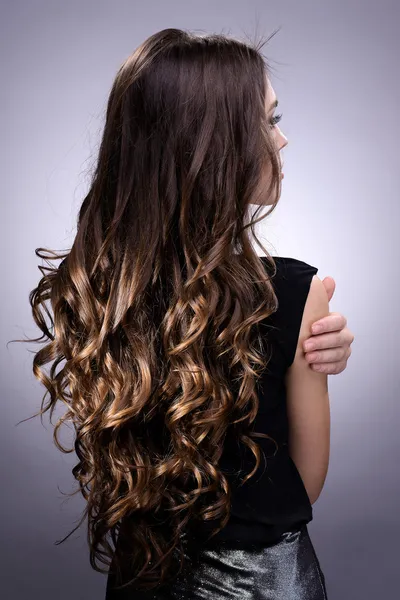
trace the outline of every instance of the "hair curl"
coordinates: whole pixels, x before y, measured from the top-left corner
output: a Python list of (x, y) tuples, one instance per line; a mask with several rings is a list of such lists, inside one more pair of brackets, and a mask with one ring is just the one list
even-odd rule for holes
[[(38, 267), (43, 276), (29, 296), (33, 317), (42, 334), (40, 338), (15, 340), (46, 343), (33, 358), (33, 373), (46, 389), (38, 416), (50, 409), (50, 422), (58, 399), (66, 405), (68, 411), (55, 423), (54, 442), (63, 453), (75, 451), (80, 461), (72, 470), (86, 503), (79, 526), (87, 516), (91, 567), (105, 573), (96, 561), (113, 567), (121, 585), (123, 569), (134, 576), (125, 585), (135, 582), (138, 589), (150, 589), (174, 576), (176, 557), (182, 570), (185, 540), (193, 522), (217, 522), (211, 537), (228, 522), (231, 494), (230, 479), (218, 465), (228, 431), (252, 451), (257, 463), (242, 483), (254, 475), (260, 463), (260, 448), (253, 438), (270, 436), (249, 430), (258, 411), (257, 379), (269, 363), (258, 324), (277, 310), (277, 301), (271, 281), (276, 264), (255, 235), (253, 226), (272, 212), (280, 197), (280, 164), (265, 111), (268, 66), (259, 46), (222, 35), (196, 35), (171, 27), (152, 35), (129, 56), (119, 68), (108, 99), (104, 130), (90, 188), (80, 208), (76, 236), (67, 254), (39, 248), (35, 254), (47, 262), (62, 259), (58, 267)], [(258, 202), (265, 165), (270, 167), (269, 187), (261, 192), (274, 201), (265, 216), (248, 221), (248, 207)], [(58, 441), (58, 430), (68, 420), (74, 425), (75, 447), (67, 450)], [(248, 229), (266, 254), (270, 274), (252, 248)], [(42, 368), (51, 362), (48, 375)]]

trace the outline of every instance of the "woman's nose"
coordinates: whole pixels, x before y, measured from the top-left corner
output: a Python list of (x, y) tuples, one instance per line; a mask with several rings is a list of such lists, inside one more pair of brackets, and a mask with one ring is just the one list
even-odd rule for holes
[(288, 140), (284, 134), (280, 131), (279, 132), (279, 145), (280, 149), (284, 148), (288, 143)]

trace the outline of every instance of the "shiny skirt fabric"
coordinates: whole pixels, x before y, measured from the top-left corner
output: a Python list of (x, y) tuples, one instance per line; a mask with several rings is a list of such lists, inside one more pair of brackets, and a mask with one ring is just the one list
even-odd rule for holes
[(186, 566), (171, 586), (158, 591), (142, 592), (126, 589), (112, 590), (113, 580), (110, 574), (107, 583), (106, 600), (239, 600), (327, 600), (325, 579), (308, 532), (307, 526), (303, 524), (301, 528), (286, 532), (271, 545), (249, 547), (239, 549), (227, 543), (223, 542), (216, 547), (204, 547), (189, 556)]

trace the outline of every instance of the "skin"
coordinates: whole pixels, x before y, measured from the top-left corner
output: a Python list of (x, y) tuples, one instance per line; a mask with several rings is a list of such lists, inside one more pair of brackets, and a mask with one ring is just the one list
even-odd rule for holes
[[(328, 374), (339, 374), (345, 370), (352, 351), (351, 346), (354, 340), (354, 335), (347, 326), (347, 318), (339, 312), (331, 312), (329, 315), (313, 323), (311, 336), (303, 342), (303, 346), (305, 357), (312, 369)], [(269, 120), (273, 118), (276, 111), (275, 102), (277, 97), (271, 84), (268, 80), (266, 99), (266, 109)], [(288, 141), (278, 125), (271, 123), (273, 127), (272, 131), (278, 153), (287, 145)], [(336, 287), (335, 280), (328, 275), (322, 281), (325, 287), (329, 302), (333, 295)], [(269, 204), (268, 199), (259, 204)], [(261, 182), (261, 189), (265, 187), (265, 182)], [(314, 327), (321, 328), (315, 332)], [(281, 159), (281, 168), (283, 164)]]

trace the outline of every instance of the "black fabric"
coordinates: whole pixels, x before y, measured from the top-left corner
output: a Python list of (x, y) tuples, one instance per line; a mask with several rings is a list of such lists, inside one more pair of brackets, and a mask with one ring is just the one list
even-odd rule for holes
[[(277, 273), (273, 280), (274, 287), (279, 301), (279, 310), (267, 320), (279, 329), (276, 340), (285, 354), (286, 360), (284, 364), (285, 370), (291, 365), (294, 359), (304, 308), (308, 295), (313, 276), (318, 272), (317, 268), (303, 261), (297, 259), (285, 257), (273, 257), (277, 267)], [(260, 258), (267, 264), (264, 257)]]
[[(231, 517), (224, 529), (214, 536), (215, 541), (229, 540), (242, 545), (254, 542), (269, 543), (277, 539), (287, 530), (309, 523), (313, 517), (312, 506), (300, 475), (288, 451), (288, 427), (286, 407), (286, 393), (284, 379), (287, 370), (293, 361), (297, 345), (302, 318), (312, 279), (319, 269), (298, 259), (273, 256), (278, 270), (272, 280), (279, 305), (277, 311), (266, 320), (264, 331), (267, 338), (267, 348), (273, 350), (266, 370), (258, 382), (259, 410), (253, 425), (254, 431), (267, 433), (278, 443), (278, 451), (271, 440), (256, 438), (266, 456), (255, 475), (239, 488), (238, 483), (239, 479), (230, 475), (241, 464), (246, 474), (255, 466), (252, 453), (246, 448), (240, 450), (228, 441), (225, 447), (220, 463), (234, 491), (231, 506)], [(216, 524), (210, 521), (206, 524), (202, 522), (194, 530), (197, 536), (206, 539)], [(267, 267), (266, 259), (261, 257)]]

